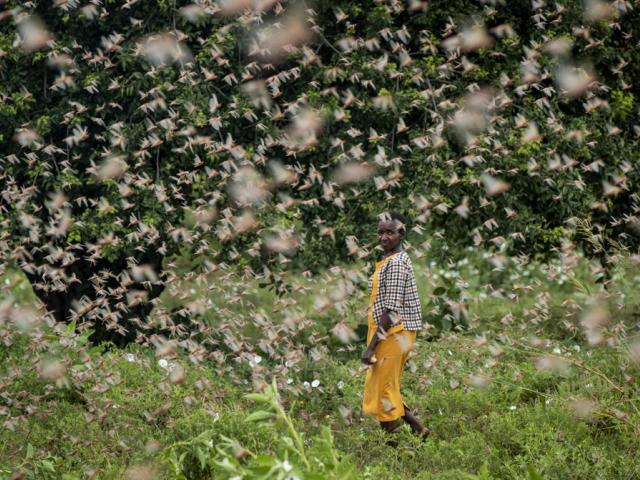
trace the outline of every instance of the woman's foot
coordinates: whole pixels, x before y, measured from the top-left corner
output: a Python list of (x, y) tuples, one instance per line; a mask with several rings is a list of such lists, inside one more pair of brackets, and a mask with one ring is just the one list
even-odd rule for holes
[(431, 432), (429, 428), (422, 425), (414, 415), (412, 411), (405, 405), (405, 414), (402, 418), (411, 428), (413, 433), (421, 438), (422, 441), (426, 441), (429, 436)]
[(413, 432), (420, 436), (421, 440), (424, 442), (426, 441), (431, 433), (431, 432), (429, 428), (425, 426), (419, 431)]

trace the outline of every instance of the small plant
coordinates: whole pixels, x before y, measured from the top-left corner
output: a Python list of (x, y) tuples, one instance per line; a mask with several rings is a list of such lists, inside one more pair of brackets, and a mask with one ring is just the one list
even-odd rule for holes
[(42, 458), (36, 458), (36, 449), (30, 444), (28, 444), (24, 460), (12, 470), (5, 469), (4, 467), (0, 467), (0, 479), (9, 478), (19, 478), (27, 480), (45, 480), (59, 478), (59, 474), (56, 471), (55, 465), (60, 462), (60, 458), (51, 455), (47, 455)]
[(177, 480), (185, 480), (191, 478), (206, 478), (209, 468), (210, 455), (213, 447), (213, 443), (212, 439), (215, 434), (214, 430), (204, 430), (200, 435), (188, 440), (174, 443), (164, 450), (164, 458), (173, 476)]
[[(165, 449), (165, 459), (174, 477), (178, 480), (202, 478), (219, 478), (223, 474), (230, 478), (236, 478), (246, 480), (257, 480), (334, 479), (347, 480), (356, 478), (353, 465), (334, 448), (333, 438), (330, 429), (324, 425), (321, 429), (320, 435), (312, 439), (307, 448), (302, 434), (296, 430), (292, 419), (282, 406), (275, 381), (261, 393), (253, 393), (245, 395), (247, 399), (260, 403), (263, 408), (252, 412), (244, 422), (265, 422), (273, 432), (273, 437), (278, 439), (273, 446), (273, 453), (265, 453), (257, 454), (245, 448), (236, 440), (223, 435), (217, 435), (214, 430), (206, 430), (193, 439), (175, 443)], [(214, 442), (216, 435), (219, 441)]]

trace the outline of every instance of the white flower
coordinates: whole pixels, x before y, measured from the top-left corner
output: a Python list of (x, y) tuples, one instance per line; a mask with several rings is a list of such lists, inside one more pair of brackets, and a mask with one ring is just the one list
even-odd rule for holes
[(304, 381), (303, 384), (303, 386), (307, 387), (311, 386), (310, 385), (308, 381)]
[(512, 410), (510, 411), (516, 410), (517, 407), (515, 405), (511, 405), (510, 407), (509, 405), (509, 410)]
[(168, 362), (166, 359), (162, 358), (158, 360), (158, 364), (161, 368), (166, 369), (168, 366)]
[(285, 472), (289, 472), (291, 471), (293, 467), (292, 466), (288, 461), (289, 460), (286, 460), (282, 463), (282, 467)]
[(337, 387), (338, 389), (342, 389), (344, 387), (344, 383), (342, 380), (337, 383)]
[(134, 362), (135, 360), (135, 355), (131, 353), (127, 353), (126, 355), (125, 353), (125, 359), (130, 362)]
[(293, 383), (293, 379), (291, 378), (287, 378), (287, 379), (286, 383), (289, 384)]
[(320, 381), (316, 379), (312, 381), (311, 385), (313, 388), (317, 388), (320, 384)]

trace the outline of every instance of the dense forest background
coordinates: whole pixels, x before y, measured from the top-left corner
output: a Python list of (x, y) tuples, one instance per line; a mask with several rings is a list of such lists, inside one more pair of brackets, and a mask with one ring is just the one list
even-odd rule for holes
[(163, 291), (164, 259), (180, 252), (248, 268), (284, 289), (278, 273), (283, 267), (315, 271), (341, 260), (371, 256), (375, 216), (388, 209), (409, 214), (415, 238), (441, 240), (450, 257), (467, 246), (486, 247), (508, 255), (549, 256), (566, 238), (601, 260), (605, 269), (610, 247), (638, 249), (637, 161), (639, 154), (637, 60), (639, 13), (634, 2), (383, 2), (264, 2), (256, 7), (244, 2), (109, 1), (5, 2), (0, 34), (2, 207), (4, 265), (16, 265), (28, 275), (40, 297), (61, 321), (72, 311), (113, 327), (148, 314), (148, 302), (126, 306), (116, 300), (135, 287), (150, 301)]

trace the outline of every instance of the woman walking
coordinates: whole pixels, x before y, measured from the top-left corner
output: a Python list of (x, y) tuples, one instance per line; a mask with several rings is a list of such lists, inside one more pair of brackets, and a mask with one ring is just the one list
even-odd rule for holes
[(377, 230), (378, 240), (384, 252), (384, 258), (376, 263), (375, 270), (369, 281), (370, 300), (368, 310), (368, 324), (367, 347), (361, 357), (361, 362), (368, 366), (364, 389), (363, 404), (363, 413), (375, 417), (386, 432), (396, 432), (400, 426), (400, 418), (409, 425), (413, 432), (425, 439), (430, 433), (429, 429), (421, 425), (410, 409), (404, 404), (400, 391), (400, 382), (405, 362), (416, 341), (416, 332), (422, 328), (421, 308), (414, 274), (410, 257), (402, 249), (402, 242), (406, 236), (407, 218), (397, 213), (382, 214)]

